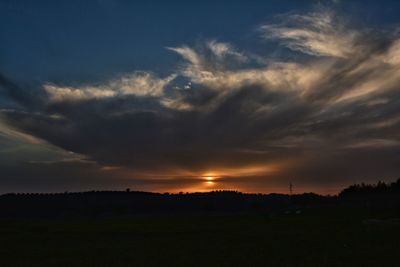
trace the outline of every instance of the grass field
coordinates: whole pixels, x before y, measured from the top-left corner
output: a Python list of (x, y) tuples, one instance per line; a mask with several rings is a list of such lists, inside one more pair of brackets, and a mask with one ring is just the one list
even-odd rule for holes
[(352, 215), (336, 215), (293, 215), (273, 217), (266, 215), (180, 215), (172, 216), (162, 215), (123, 219), (99, 219), (51, 220), (0, 220), (0, 266), (220, 266), (380, 266), (399, 266), (400, 244), (400, 227), (366, 227), (362, 222), (362, 216)]

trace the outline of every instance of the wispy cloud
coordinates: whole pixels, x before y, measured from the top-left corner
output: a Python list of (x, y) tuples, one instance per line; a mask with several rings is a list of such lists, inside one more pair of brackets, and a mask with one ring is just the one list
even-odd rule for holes
[[(281, 21), (261, 26), (262, 38), (276, 42), (302, 55), (290, 58), (259, 61), (261, 56), (237, 48), (232, 44), (210, 40), (193, 47), (186, 45), (168, 48), (182, 57), (180, 65), (171, 69), (169, 76), (161, 78), (151, 72), (137, 72), (97, 85), (71, 86), (43, 84), (41, 100), (28, 105), (20, 93), (13, 98), (20, 108), (2, 110), (1, 115), (5, 122), (24, 134), (38, 138), (63, 149), (84, 155), (103, 166), (122, 166), (130, 169), (131, 173), (144, 176), (147, 172), (152, 175), (163, 174), (192, 177), (211, 170), (227, 177), (237, 177), (239, 173), (261, 181), (298, 178), (299, 180), (325, 182), (363, 176), (393, 175), (399, 171), (400, 161), (394, 156), (399, 153), (400, 109), (400, 40), (397, 35), (377, 30), (358, 27), (333, 11), (327, 9), (306, 14), (280, 16)], [(182, 88), (174, 85), (182, 80), (186, 85)]]
[(284, 45), (293, 50), (315, 56), (327, 56), (343, 58), (354, 57), (360, 48), (356, 42), (360, 36), (360, 32), (349, 28), (343, 21), (343, 17), (338, 17), (333, 11), (323, 11), (325, 12), (312, 13), (305, 15), (293, 15), (287, 16), (281, 24), (269, 24), (261, 26), (260, 29), (263, 33), (263, 37), (267, 39), (279, 39)]
[(155, 75), (148, 72), (137, 72), (132, 74), (123, 76), (110, 81), (107, 84), (82, 86), (78, 87), (60, 86), (52, 84), (45, 84), (44, 89), (49, 95), (50, 101), (74, 101), (105, 98), (128, 95), (143, 96), (163, 96), (165, 86), (171, 82), (176, 76), (173, 74), (163, 79), (155, 76)]

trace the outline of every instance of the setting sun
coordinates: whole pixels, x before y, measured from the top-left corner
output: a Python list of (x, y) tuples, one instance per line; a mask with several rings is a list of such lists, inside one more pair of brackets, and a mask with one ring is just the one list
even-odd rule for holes
[(0, 266), (105, 266), (307, 266), (399, 266), (400, 233), (400, 0), (347, 0), (194, 1), (62, 0), (56, 1), (0, 0)]
[(203, 177), (204, 181), (205, 179), (205, 184), (208, 186), (210, 186), (216, 183), (215, 182), (216, 177), (212, 175), (208, 174), (204, 176)]

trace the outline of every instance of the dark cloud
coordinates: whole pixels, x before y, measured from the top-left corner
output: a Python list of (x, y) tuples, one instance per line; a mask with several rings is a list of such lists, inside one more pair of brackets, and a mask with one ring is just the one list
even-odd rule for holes
[[(305, 62), (270, 62), (266, 65), (251, 68), (251, 60), (230, 46), (213, 42), (206, 47), (207, 55), (187, 47), (170, 49), (183, 56), (186, 61), (177, 74), (193, 84), (184, 88), (174, 87), (171, 81), (175, 78), (161, 79), (153, 75), (113, 82), (103, 85), (72, 88), (45, 84), (39, 89), (17, 85), (0, 75), (1, 91), (19, 107), (3, 109), (0, 116), (6, 124), (21, 132), (38, 138), (66, 151), (71, 151), (85, 157), (85, 162), (56, 163), (49, 166), (29, 166), (30, 181), (63, 174), (59, 179), (80, 182), (68, 177), (97, 177), (101, 180), (110, 175), (132, 179), (140, 184), (150, 174), (149, 185), (166, 184), (167, 189), (179, 186), (179, 182), (196, 187), (197, 177), (211, 171), (220, 177), (220, 187), (268, 191), (292, 180), (305, 185), (336, 186), (361, 180), (394, 178), (399, 175), (400, 133), (400, 40), (396, 36), (334, 26), (339, 18), (326, 13), (301, 16), (300, 24), (289, 29), (278, 25), (263, 27), (276, 38), (285, 39), (287, 48), (311, 55)], [(5, 173), (26, 184), (25, 176), (9, 166)], [(106, 166), (123, 167), (124, 171), (103, 171)], [(237, 65), (246, 58), (246, 67), (241, 70)], [(153, 180), (166, 174), (170, 179)], [(229, 61), (224, 60), (225, 55), (230, 55)], [(320, 47), (325, 42), (328, 47)], [(234, 64), (226, 64), (236, 59)]]

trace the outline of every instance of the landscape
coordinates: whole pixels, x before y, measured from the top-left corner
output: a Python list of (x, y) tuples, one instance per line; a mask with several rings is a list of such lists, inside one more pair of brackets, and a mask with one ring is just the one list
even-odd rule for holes
[(0, 196), (1, 262), (6, 266), (157, 266), (376, 266), (396, 266), (400, 249), (400, 178), (396, 182), (388, 184), (381, 182), (374, 185), (361, 184), (348, 187), (335, 196), (324, 196), (308, 193), (295, 195), (275, 194), (245, 194), (234, 191), (217, 191), (206, 193), (187, 193), (169, 194), (123, 191), (96, 191), (77, 193), (39, 194), (8, 194)]
[(345, 0), (193, 1), (118, 0), (56, 1), (0, 0), (0, 266), (299, 266), (389, 266), (400, 266), (400, 94), (400, 1)]

